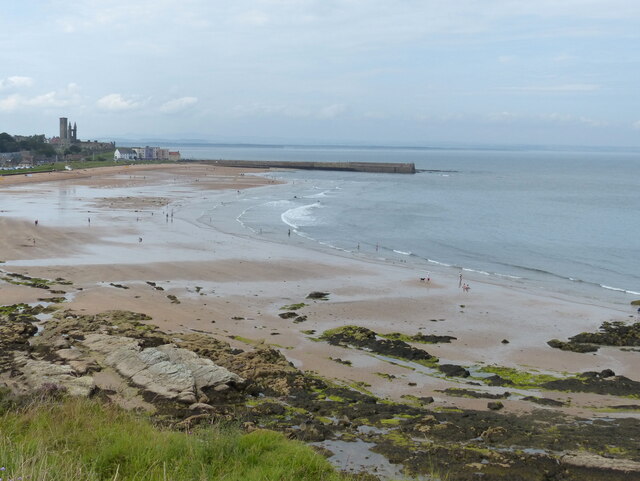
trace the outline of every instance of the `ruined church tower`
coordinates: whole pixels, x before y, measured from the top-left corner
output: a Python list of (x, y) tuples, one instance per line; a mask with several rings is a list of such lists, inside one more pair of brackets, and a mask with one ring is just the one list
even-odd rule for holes
[(61, 142), (65, 142), (69, 143), (77, 141), (77, 126), (75, 121), (72, 128), (71, 122), (69, 122), (67, 118), (63, 117), (59, 119), (60, 133), (60, 138)]

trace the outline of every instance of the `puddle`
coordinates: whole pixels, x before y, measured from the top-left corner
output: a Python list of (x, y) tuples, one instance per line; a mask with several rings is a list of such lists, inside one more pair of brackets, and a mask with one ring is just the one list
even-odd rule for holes
[[(384, 480), (401, 479), (408, 479), (403, 473), (403, 469), (402, 465), (391, 464), (383, 455), (371, 452), (370, 450), (375, 444), (358, 440), (351, 442), (336, 440), (327, 440), (322, 442), (310, 443), (313, 445), (328, 449), (334, 454), (327, 459), (337, 468), (350, 473), (355, 473), (364, 472), (373, 474)], [(440, 481), (436, 478), (419, 477), (414, 479), (420, 481)]]

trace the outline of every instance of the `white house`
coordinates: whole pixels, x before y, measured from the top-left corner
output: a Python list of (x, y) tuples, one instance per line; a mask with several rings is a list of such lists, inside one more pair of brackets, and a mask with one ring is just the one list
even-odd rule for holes
[(115, 149), (114, 158), (115, 161), (122, 160), (137, 160), (138, 156), (135, 150), (131, 148), (122, 147)]

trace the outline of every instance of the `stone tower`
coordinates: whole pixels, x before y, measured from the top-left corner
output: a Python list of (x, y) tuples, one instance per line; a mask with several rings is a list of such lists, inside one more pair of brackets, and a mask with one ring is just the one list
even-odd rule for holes
[(60, 133), (60, 140), (65, 142), (68, 138), (68, 119), (63, 117), (59, 119)]
[(71, 143), (77, 141), (77, 125), (74, 121), (73, 127), (67, 118), (63, 117), (59, 119), (60, 131), (60, 141), (64, 143)]

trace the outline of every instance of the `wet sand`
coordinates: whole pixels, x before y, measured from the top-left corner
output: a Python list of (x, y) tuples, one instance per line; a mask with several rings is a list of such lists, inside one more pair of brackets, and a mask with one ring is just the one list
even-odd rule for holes
[[(582, 331), (595, 331), (606, 320), (629, 320), (632, 312), (601, 302), (573, 299), (519, 286), (490, 284), (480, 278), (464, 278), (472, 287), (468, 293), (459, 289), (456, 272), (435, 272), (430, 283), (419, 281), (425, 274), (413, 265), (370, 258), (357, 254), (323, 250), (294, 235), (266, 238), (246, 230), (235, 220), (239, 212), (234, 201), (254, 189), (267, 189), (272, 181), (248, 170), (197, 165), (167, 165), (108, 168), (5, 178), (0, 182), (1, 271), (51, 279), (63, 278), (74, 282), (62, 307), (86, 313), (96, 313), (115, 308), (147, 313), (162, 330), (177, 333), (188, 331), (204, 332), (246, 350), (254, 343), (272, 344), (299, 368), (348, 383), (365, 382), (374, 394), (398, 401), (403, 395), (435, 397), (435, 406), (486, 409), (487, 400), (450, 397), (439, 391), (451, 387), (500, 392), (506, 389), (469, 385), (461, 378), (449, 378), (359, 351), (316, 342), (309, 333), (354, 324), (382, 333), (450, 335), (458, 338), (449, 344), (417, 345), (445, 362), (472, 368), (493, 365), (554, 374), (609, 370), (638, 381), (638, 353), (603, 347), (594, 355), (555, 350), (545, 344), (554, 337), (563, 340)], [(572, 401), (566, 412), (598, 416), (599, 407), (629, 403), (628, 399), (589, 394), (526, 391), (522, 394)], [(35, 302), (48, 293), (0, 281), (0, 303)], [(304, 302), (308, 305), (296, 311), (308, 319), (298, 324), (279, 316), (282, 306)], [(503, 400), (506, 411), (525, 411), (540, 407), (517, 399)], [(311, 291), (329, 291), (328, 301), (305, 299)], [(352, 362), (350, 366), (331, 361), (331, 357)], [(202, 211), (204, 201), (216, 209)]]

